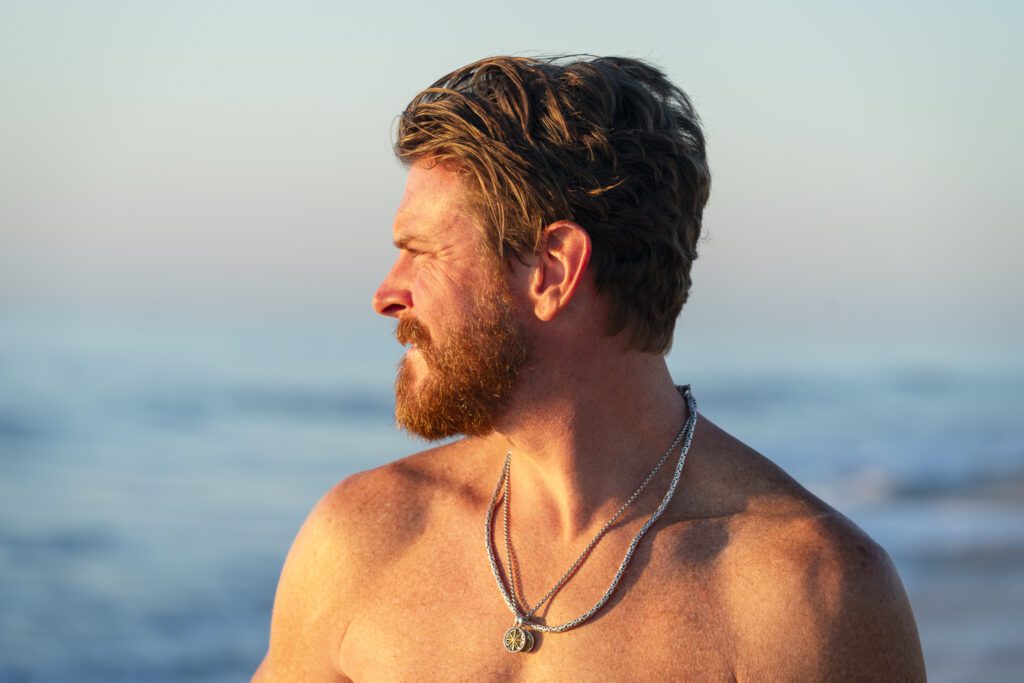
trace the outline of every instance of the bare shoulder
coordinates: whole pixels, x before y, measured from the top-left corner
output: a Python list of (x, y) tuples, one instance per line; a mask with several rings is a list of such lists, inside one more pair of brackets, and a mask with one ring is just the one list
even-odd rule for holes
[(768, 459), (711, 424), (707, 433), (719, 466), (715, 478), (731, 481), (727, 494), (724, 483), (716, 499), (723, 502), (729, 538), (718, 564), (731, 624), (738, 648), (737, 675), (739, 679), (784, 680), (918, 681), (926, 678), (917, 630), (907, 596), (894, 566), (885, 550), (851, 521), (804, 488)]
[(359, 600), (387, 564), (396, 561), (424, 531), (438, 511), (447, 508), (445, 498), (472, 495), (472, 458), (460, 458), (469, 445), (457, 442), (418, 453), (377, 468), (348, 476), (326, 492), (311, 510), (291, 546), (280, 577), (274, 603), (268, 652), (254, 680), (346, 681), (338, 665), (338, 654), (350, 620), (358, 608)]

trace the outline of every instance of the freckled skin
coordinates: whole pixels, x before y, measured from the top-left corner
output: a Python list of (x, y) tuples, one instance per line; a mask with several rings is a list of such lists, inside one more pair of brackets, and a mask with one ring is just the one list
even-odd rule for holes
[[(854, 525), (814, 497), (761, 456), (723, 432), (702, 416), (676, 500), (642, 543), (615, 597), (587, 625), (563, 634), (539, 634), (533, 653), (517, 657), (503, 652), (500, 639), (512, 621), (491, 574), (482, 542), (482, 523), (504, 454), (486, 439), (462, 440), (344, 480), (324, 497), (310, 515), (288, 559), (276, 607), (282, 660), (264, 680), (492, 680), (496, 681), (663, 680), (924, 681), (923, 662), (913, 618), (901, 584), (885, 552)], [(632, 514), (611, 531), (542, 617), (559, 624), (585, 611), (603, 593), (634, 532), (656, 503), (653, 496), (642, 496)], [(544, 548), (551, 532), (522, 523), (515, 538), (532, 540), (517, 546), (526, 594), (536, 600), (572, 562), (586, 539), (568, 548)], [(293, 605), (281, 605), (298, 594), (306, 605), (309, 618), (288, 618)], [(663, 492), (668, 478), (660, 476), (651, 487)], [(321, 665), (315, 674), (307, 665), (312, 660)]]
[[(512, 406), (510, 419), (492, 434), (455, 441), (342, 480), (316, 504), (296, 538), (283, 569), (275, 601), (269, 649), (254, 681), (579, 681), (583, 680), (720, 681), (924, 681), (925, 673), (916, 627), (903, 587), (885, 551), (858, 528), (754, 450), (727, 434), (701, 412), (677, 495), (641, 544), (615, 595), (592, 620), (563, 634), (537, 634), (532, 653), (507, 654), (501, 638), (514, 621), (495, 584), (484, 548), (484, 518), (510, 443), (518, 444), (513, 479), (511, 526), (521, 592), (531, 604), (546, 592), (643, 477), (680, 418), (669, 410), (666, 424), (648, 440), (634, 418), (615, 421), (617, 412), (538, 410), (522, 400)], [(474, 290), (489, 271), (481, 266), (475, 227), (457, 175), (414, 167), (394, 226), (399, 255), (374, 299), (377, 312), (394, 317), (410, 311), (433, 333), (457, 328)], [(574, 233), (567, 228), (544, 275), (511, 280), (531, 287), (520, 307), (565, 313), (531, 322), (538, 338), (551, 341), (536, 353), (523, 387), (542, 385), (547, 367), (559, 377), (541, 393), (551, 406), (561, 384), (598, 376), (617, 390), (572, 386), (571, 397), (608, 401), (625, 411), (637, 400), (628, 383), (655, 364), (640, 356), (623, 361), (597, 341), (592, 354), (578, 351), (596, 332), (581, 333), (596, 300), (583, 285), (562, 286), (556, 300), (544, 288), (572, 270)], [(664, 467), (571, 579), (536, 615), (547, 624), (564, 623), (589, 609), (607, 588), (629, 542), (668, 488), (672, 467)], [(556, 459), (532, 459), (524, 435), (543, 435), (544, 449), (557, 454), (562, 433), (599, 434), (607, 449), (581, 446), (567, 469)], [(634, 462), (622, 456), (635, 439), (642, 443)], [(607, 493), (588, 505), (580, 493)], [(500, 522), (495, 531), (496, 546), (503, 548)], [(575, 363), (587, 370), (557, 374)], [(614, 435), (632, 430), (620, 444)], [(420, 361), (416, 372), (431, 371)]]

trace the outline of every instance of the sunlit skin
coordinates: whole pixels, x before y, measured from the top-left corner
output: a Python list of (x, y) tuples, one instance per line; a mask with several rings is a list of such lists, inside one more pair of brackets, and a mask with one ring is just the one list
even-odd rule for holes
[[(446, 182), (425, 187), (421, 182), (410, 182), (399, 206), (394, 226), (393, 241), (399, 253), (390, 271), (374, 297), (374, 306), (378, 313), (396, 318), (405, 315), (414, 315), (434, 338), (443, 327), (458, 327), (459, 314), (468, 308), (474, 288), (484, 284), (479, 265), (480, 257), (472, 231), (475, 225), (462, 200), (463, 189), (454, 174), (444, 176)], [(418, 367), (422, 367), (422, 360), (413, 347), (408, 354)], [(427, 230), (424, 226), (447, 226), (442, 230)], [(423, 198), (431, 191), (433, 200)], [(418, 170), (413, 176), (413, 181), (419, 178)]]
[[(397, 424), (409, 432), (432, 441), (460, 434), (480, 436), (492, 432), (511, 395), (519, 370), (529, 354), (524, 331), (516, 319), (500, 262), (480, 249), (475, 240), (448, 242), (449, 237), (465, 226), (475, 229), (473, 217), (465, 211), (461, 185), (445, 189), (437, 203), (424, 207), (415, 203), (416, 189), (412, 188), (399, 210), (394, 241), (400, 251), (411, 256), (410, 261), (400, 257), (374, 300), (378, 311), (398, 318), (395, 337), (410, 349), (400, 365), (395, 387)], [(440, 298), (451, 302), (444, 309), (445, 317), (433, 316), (429, 327), (420, 317), (431, 313), (428, 306), (419, 309), (413, 305), (412, 289), (418, 292), (414, 300), (429, 303)], [(452, 226), (437, 237), (415, 231), (415, 225), (444, 220)], [(473, 247), (469, 255), (474, 267), (468, 272), (459, 267), (468, 261), (464, 247)]]
[[(530, 654), (506, 653), (501, 639), (514, 621), (495, 584), (484, 548), (483, 521), (507, 451), (513, 451), (511, 533), (518, 561), (519, 591), (531, 603), (544, 594), (648, 473), (688, 415), (662, 356), (626, 351), (624, 338), (604, 336), (604, 304), (589, 268), (592, 246), (585, 229), (567, 220), (549, 224), (537, 254), (511, 266), (506, 275), (516, 317), (530, 343), (530, 357), (493, 432), (443, 445), (345, 479), (318, 501), (293, 544), (278, 584), (268, 652), (254, 681), (579, 681), (583, 680), (778, 681), (917, 681), (925, 679), (919, 641), (906, 595), (887, 554), (864, 533), (751, 448), (726, 433), (701, 412), (678, 492), (662, 518), (645, 538), (616, 594), (593, 620), (563, 634), (538, 634)], [(458, 328), (474, 289), (495, 273), (479, 257), (479, 231), (460, 176), (443, 166), (413, 165), (393, 228), (399, 256), (374, 297), (376, 312), (396, 319), (413, 314), (434, 335)], [(605, 591), (634, 533), (668, 488), (672, 467), (666, 467), (603, 539), (570, 582), (535, 617), (549, 624), (560, 624), (586, 612)], [(431, 371), (414, 348), (406, 352), (421, 383)]]

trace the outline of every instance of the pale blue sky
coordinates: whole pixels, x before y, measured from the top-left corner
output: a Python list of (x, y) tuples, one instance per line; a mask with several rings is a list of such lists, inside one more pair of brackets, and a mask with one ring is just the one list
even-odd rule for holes
[(1024, 57), (1018, 34), (1024, 14), (1017, 3), (659, 3), (519, 3), (376, 3), (355, 10), (330, 2), (1, 2), (0, 16), (0, 306), (93, 310), (255, 311), (370, 316), (369, 298), (391, 261), (390, 223), (405, 174), (389, 153), (392, 120), (416, 91), (451, 69), (487, 54), (569, 52), (630, 55), (654, 60), (691, 95), (705, 121), (714, 181), (703, 247), (683, 324), (745, 334), (889, 333), (920, 340), (950, 336), (1009, 344), (1024, 341), (1019, 254), (1023, 253)]

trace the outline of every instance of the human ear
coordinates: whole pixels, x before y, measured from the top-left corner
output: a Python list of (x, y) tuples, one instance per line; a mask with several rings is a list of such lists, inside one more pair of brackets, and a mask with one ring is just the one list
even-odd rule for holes
[(587, 269), (592, 250), (592, 244), (589, 235), (580, 225), (570, 221), (558, 221), (545, 228), (531, 276), (529, 293), (535, 314), (541, 321), (550, 321), (565, 309), (575, 294)]

